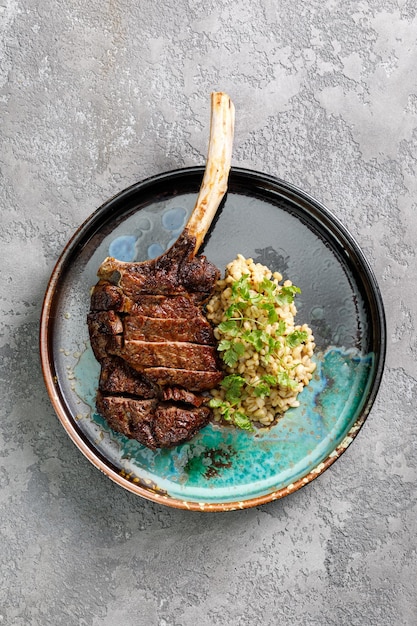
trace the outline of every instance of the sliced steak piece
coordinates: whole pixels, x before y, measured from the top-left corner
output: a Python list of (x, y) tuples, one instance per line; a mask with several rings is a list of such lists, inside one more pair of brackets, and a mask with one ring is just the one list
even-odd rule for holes
[(222, 371), (200, 371), (185, 369), (180, 369), (165, 367), (152, 367), (144, 369), (144, 375), (150, 380), (161, 386), (181, 386), (193, 392), (199, 392), (209, 390), (213, 388), (223, 379), (224, 375)]
[(146, 400), (113, 396), (105, 396), (99, 393), (97, 397), (97, 408), (100, 413), (107, 421), (110, 427), (128, 437), (137, 440), (150, 448), (155, 449), (161, 447), (172, 447), (189, 440), (204, 426), (209, 422), (210, 410), (206, 407), (195, 407), (188, 409), (168, 403), (160, 403), (155, 399)]
[(215, 345), (215, 340), (212, 326), (202, 315), (194, 318), (171, 318), (161, 319), (140, 315), (130, 316), (124, 318), (124, 336), (125, 342), (133, 340), (138, 340), (152, 342), (170, 341), (198, 343), (208, 345)]
[(156, 442), (158, 447), (169, 448), (189, 440), (202, 428), (208, 424), (211, 413), (209, 407), (199, 407), (191, 409), (186, 409), (173, 405), (165, 405), (161, 402), (156, 409), (153, 427)]
[(91, 344), (95, 357), (99, 362), (107, 358), (109, 354), (114, 354), (122, 349), (123, 341), (123, 324), (118, 314), (112, 311), (107, 311), (93, 312), (88, 314), (87, 319)]
[(104, 393), (113, 394), (126, 394), (135, 395), (146, 399), (158, 397), (160, 393), (159, 387), (133, 369), (122, 359), (118, 357), (104, 359), (101, 364), (101, 370), (99, 382), (99, 390)]
[(158, 399), (135, 399), (113, 396), (105, 396), (99, 392), (97, 395), (96, 404), (98, 412), (105, 418), (111, 428), (129, 438), (135, 439), (146, 446), (155, 449), (157, 445), (153, 431), (154, 414), (158, 403)]
[(151, 317), (164, 319), (169, 318), (199, 317), (202, 315), (201, 306), (197, 305), (194, 299), (190, 294), (171, 296), (173, 295), (142, 294), (137, 299), (131, 310), (131, 315), (143, 315)]
[(124, 358), (129, 365), (138, 371), (142, 371), (146, 368), (151, 367), (166, 367), (182, 369), (186, 368), (199, 371), (218, 371), (218, 355), (216, 347), (185, 342), (177, 342), (171, 341), (156, 342), (138, 341), (134, 341), (125, 341), (124, 345), (116, 354)]
[(200, 298), (198, 294), (189, 293), (177, 294), (150, 294), (145, 292), (141, 292), (137, 294), (133, 293), (131, 298), (127, 297), (121, 287), (106, 280), (99, 280), (97, 284), (93, 287), (91, 294), (90, 307), (91, 311), (98, 311), (113, 310), (119, 312), (146, 315), (159, 318), (172, 317), (184, 317), (201, 314), (201, 309)]
[(96, 359), (100, 362), (112, 355), (117, 355), (123, 350), (123, 336), (119, 335), (93, 334), (90, 330), (90, 342)]
[(113, 335), (122, 334), (124, 329), (122, 321), (119, 315), (113, 310), (109, 310), (105, 311), (90, 312), (87, 317), (87, 321), (91, 334), (100, 334)]
[(197, 407), (205, 403), (209, 398), (204, 395), (198, 394), (181, 387), (166, 387), (162, 388), (144, 376), (128, 366), (124, 360), (118, 357), (113, 357), (102, 360), (99, 384), (99, 389), (103, 394), (110, 395), (124, 395), (135, 396), (146, 399), (154, 398), (158, 398), (163, 401), (172, 401)]

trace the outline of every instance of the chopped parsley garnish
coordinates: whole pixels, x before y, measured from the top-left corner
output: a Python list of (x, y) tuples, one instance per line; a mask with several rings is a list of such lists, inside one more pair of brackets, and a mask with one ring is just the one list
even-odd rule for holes
[(291, 348), (293, 348), (307, 341), (308, 335), (306, 331), (295, 330), (295, 331), (290, 334), (286, 337), (286, 345), (287, 345)]
[(222, 359), (229, 367), (233, 367), (239, 359), (239, 357), (243, 355), (245, 351), (245, 346), (241, 343), (224, 339), (220, 341), (218, 347), (218, 351), (223, 352)]
[[(224, 391), (224, 399), (212, 398), (208, 405), (218, 409), (224, 420), (246, 430), (253, 430), (252, 422), (238, 407), (249, 393), (256, 398), (264, 398), (269, 396), (274, 388), (296, 389), (299, 382), (290, 376), (291, 370), (287, 371), (283, 357), (286, 346), (292, 349), (308, 340), (307, 331), (295, 330), (288, 334), (285, 321), (279, 318), (278, 308), (292, 303), (296, 294), (302, 291), (294, 285), (279, 286), (273, 281), (265, 277), (255, 290), (250, 286), (249, 274), (231, 283), (231, 303), (225, 313), (225, 319), (217, 327), (221, 335), (218, 347), (222, 360), (232, 370), (245, 353), (248, 346), (259, 355), (259, 364), (266, 366), (273, 356), (278, 364), (278, 372), (274, 375), (262, 375), (254, 384), (238, 374), (230, 374), (223, 379), (221, 386)], [(267, 323), (262, 322), (250, 307), (254, 307), (262, 313), (259, 317), (267, 318)], [(270, 334), (269, 329), (271, 324), (278, 325)], [(244, 323), (250, 321), (250, 326)]]

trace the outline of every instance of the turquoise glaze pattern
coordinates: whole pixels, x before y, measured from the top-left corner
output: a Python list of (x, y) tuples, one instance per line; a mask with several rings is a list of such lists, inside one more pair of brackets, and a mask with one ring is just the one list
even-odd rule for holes
[[(329, 348), (325, 353), (316, 357), (317, 368), (313, 379), (300, 395), (300, 406), (290, 410), (270, 429), (260, 429), (253, 433), (211, 423), (199, 433), (192, 441), (170, 450), (153, 451), (111, 430), (103, 419), (93, 410), (99, 367), (90, 349), (83, 354), (76, 368), (76, 392), (92, 409), (92, 418), (109, 439), (119, 446), (124, 469), (134, 475), (144, 475), (174, 498), (210, 502), (226, 502), (246, 499), (280, 489), (294, 482), (311, 471), (339, 445), (357, 418), (373, 362), (372, 355), (361, 356), (352, 350), (346, 352), (338, 348)], [(102, 445), (108, 443), (103, 438)]]

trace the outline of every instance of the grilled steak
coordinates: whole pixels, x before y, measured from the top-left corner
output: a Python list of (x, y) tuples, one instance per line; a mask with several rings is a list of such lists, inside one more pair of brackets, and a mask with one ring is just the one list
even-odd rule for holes
[[(135, 264), (122, 268), (123, 272), (113, 272), (97, 284), (92, 293), (90, 313), (87, 318), (92, 348), (101, 365), (97, 409), (113, 429), (138, 441), (149, 448), (171, 447), (189, 439), (208, 423), (211, 413), (204, 392), (217, 384), (223, 377), (217, 354), (213, 329), (203, 314), (202, 305), (203, 292), (188, 291), (191, 281), (191, 272), (187, 272), (187, 291), (181, 283), (183, 264), (177, 263), (177, 277), (172, 270), (169, 277), (174, 293), (141, 293), (139, 286), (135, 292), (131, 286), (125, 291), (131, 268), (136, 268)], [(210, 268), (204, 284), (204, 298), (209, 295), (220, 273), (212, 264), (205, 260), (192, 266), (199, 272), (202, 266)], [(133, 281), (139, 282), (139, 273), (136, 269), (133, 273)], [(167, 282), (161, 281), (163, 292), (167, 287)], [(154, 268), (157, 282), (158, 268)], [(114, 286), (110, 280), (117, 280)], [(162, 278), (166, 274), (162, 268)]]
[(211, 128), (207, 166), (196, 205), (183, 233), (172, 247), (157, 259), (139, 263), (121, 262), (113, 258), (106, 258), (98, 270), (99, 280), (92, 292), (90, 310), (87, 320), (92, 348), (101, 368), (96, 404), (99, 412), (113, 429), (153, 449), (174, 446), (190, 439), (209, 421), (211, 412), (207, 405), (207, 391), (217, 385), (223, 377), (212, 327), (204, 316), (203, 307), (220, 275), (219, 270), (203, 256), (195, 256), (226, 190), (230, 165), (234, 110), (229, 98), (223, 94), (213, 94)]

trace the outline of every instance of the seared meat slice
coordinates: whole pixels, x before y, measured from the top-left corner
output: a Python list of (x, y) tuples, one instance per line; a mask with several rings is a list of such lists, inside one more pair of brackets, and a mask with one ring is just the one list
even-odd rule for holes
[(187, 369), (179, 369), (168, 367), (149, 367), (144, 370), (144, 374), (146, 378), (161, 386), (181, 386), (191, 391), (199, 392), (212, 389), (222, 380), (224, 375), (222, 371), (199, 371)]
[(102, 311), (113, 310), (117, 312), (130, 313), (133, 315), (143, 315), (158, 318), (191, 317), (195, 315), (201, 315), (201, 304), (194, 294), (169, 295), (141, 293), (139, 294), (133, 294), (133, 298), (128, 298), (120, 287), (111, 283), (107, 280), (100, 280), (92, 290), (90, 307), (91, 311)]
[(181, 407), (173, 405), (165, 405), (162, 403), (157, 406), (153, 427), (155, 438), (159, 447), (169, 448), (189, 440), (203, 427), (207, 425), (210, 417), (210, 409), (203, 406), (191, 409), (185, 409)]
[(124, 360), (118, 357), (113, 357), (104, 359), (101, 364), (101, 370), (99, 382), (99, 390), (104, 393), (115, 394), (126, 394), (135, 395), (146, 399), (159, 397), (160, 391), (159, 386), (155, 384), (130, 367)]
[(111, 428), (129, 438), (135, 439), (144, 445), (154, 449), (157, 445), (153, 431), (153, 424), (155, 411), (158, 404), (158, 399), (136, 399), (113, 396), (104, 396), (99, 392), (97, 395), (96, 404), (98, 412), (105, 418)]
[(105, 311), (88, 313), (87, 320), (92, 348), (96, 359), (100, 361), (107, 358), (108, 354), (114, 354), (122, 349), (123, 339), (123, 324), (118, 314), (112, 311)]
[(90, 312), (87, 317), (87, 322), (93, 334), (101, 334), (113, 335), (122, 334), (124, 329), (122, 321), (119, 315), (113, 310), (106, 311)]
[(172, 341), (189, 342), (210, 345), (214, 345), (215, 341), (213, 329), (209, 322), (201, 315), (193, 318), (168, 318), (164, 319), (151, 317), (140, 315), (130, 315), (125, 317), (124, 322), (124, 336), (125, 342), (133, 340), (149, 341), (150, 342)]
[(158, 398), (163, 401), (173, 401), (198, 407), (207, 401), (207, 396), (192, 392), (184, 388), (175, 386), (162, 388), (133, 369), (122, 359), (118, 357), (113, 357), (102, 360), (99, 384), (99, 390), (106, 395), (130, 395), (145, 399)]
[(211, 410), (206, 407), (193, 407), (189, 409), (169, 403), (160, 403), (155, 399), (140, 399), (111, 396), (104, 396), (99, 393), (97, 397), (97, 409), (106, 420), (110, 427), (126, 436), (137, 440), (150, 448), (171, 447), (186, 441), (196, 434), (200, 429), (208, 423)]
[(127, 363), (134, 369), (141, 372), (146, 368), (151, 367), (166, 367), (182, 369), (186, 368), (199, 371), (217, 371), (219, 366), (218, 361), (218, 356), (216, 348), (212, 346), (183, 342), (175, 342), (165, 341), (161, 342), (131, 341), (127, 341), (124, 345), (116, 354), (124, 358)]
[(142, 315), (160, 319), (171, 318), (189, 318), (191, 319), (202, 316), (201, 307), (197, 305), (191, 294), (174, 296), (164, 295), (156, 295), (142, 294), (136, 303), (131, 307), (131, 315)]

